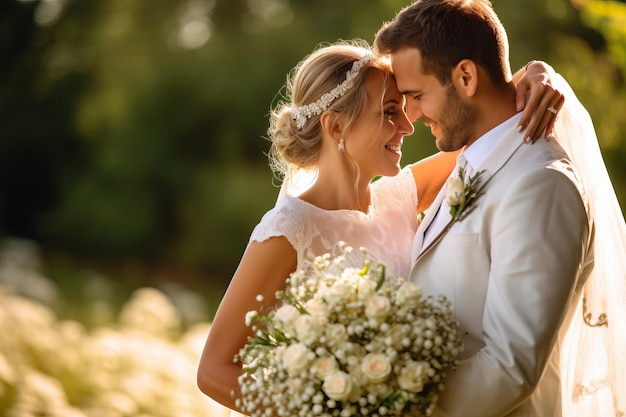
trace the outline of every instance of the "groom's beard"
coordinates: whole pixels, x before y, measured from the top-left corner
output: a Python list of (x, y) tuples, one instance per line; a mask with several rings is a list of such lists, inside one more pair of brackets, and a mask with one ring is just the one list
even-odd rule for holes
[(472, 136), (474, 125), (478, 117), (478, 111), (476, 107), (463, 102), (452, 84), (449, 84), (446, 91), (446, 102), (442, 109), (439, 122), (442, 132), (442, 138), (437, 143), (438, 148), (442, 151), (446, 152), (455, 151), (460, 149), (472, 140)]

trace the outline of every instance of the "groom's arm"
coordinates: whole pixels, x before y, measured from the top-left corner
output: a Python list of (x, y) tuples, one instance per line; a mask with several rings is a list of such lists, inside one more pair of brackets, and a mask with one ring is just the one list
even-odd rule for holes
[(463, 362), (457, 371), (449, 375), (435, 415), (466, 417), (500, 417), (513, 410), (531, 395), (539, 381), (552, 351), (561, 323), (573, 296), (586, 251), (589, 236), (588, 217), (578, 190), (567, 175), (557, 170), (567, 168), (560, 166), (553, 169), (547, 168), (518, 179), (505, 194), (489, 222), (491, 268), (483, 318), (483, 327), (485, 347)]

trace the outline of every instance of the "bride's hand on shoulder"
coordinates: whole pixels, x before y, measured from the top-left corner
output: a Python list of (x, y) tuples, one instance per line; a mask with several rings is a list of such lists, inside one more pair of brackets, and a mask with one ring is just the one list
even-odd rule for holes
[(516, 86), (516, 103), (518, 112), (524, 109), (518, 126), (520, 131), (524, 131), (524, 139), (525, 143), (534, 142), (542, 136), (548, 140), (552, 136), (556, 118), (564, 103), (564, 95), (556, 89), (552, 81), (556, 73), (552, 67), (543, 61), (531, 61), (513, 76), (513, 80)]

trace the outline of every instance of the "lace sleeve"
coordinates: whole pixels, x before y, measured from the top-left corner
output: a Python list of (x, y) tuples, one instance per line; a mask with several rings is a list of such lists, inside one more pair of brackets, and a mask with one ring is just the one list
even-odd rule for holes
[(249, 243), (253, 241), (263, 242), (273, 237), (284, 236), (292, 245), (296, 251), (300, 254), (303, 248), (306, 248), (312, 238), (308, 225), (303, 213), (295, 208), (291, 199), (294, 197), (284, 196), (277, 201), (276, 206), (265, 214), (261, 220), (254, 229), (250, 236)]

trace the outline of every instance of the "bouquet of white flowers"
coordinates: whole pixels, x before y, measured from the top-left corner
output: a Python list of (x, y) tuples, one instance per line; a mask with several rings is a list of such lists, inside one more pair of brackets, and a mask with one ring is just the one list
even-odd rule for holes
[(318, 257), (309, 268), (293, 273), (287, 281), (286, 289), (277, 295), (285, 301), (282, 306), (266, 315), (251, 310), (245, 318), (256, 334), (234, 359), (243, 365), (237, 404), (242, 410), (254, 417), (268, 416), (379, 416), (430, 415), (437, 401), (445, 373), (458, 367), (457, 356), (462, 347), (451, 305), (444, 297), (424, 296), (417, 286), (386, 274), (384, 264), (375, 261), (362, 249), (359, 255), (365, 260), (356, 267), (349, 267), (352, 249), (343, 246), (343, 253), (334, 259), (329, 255)]

